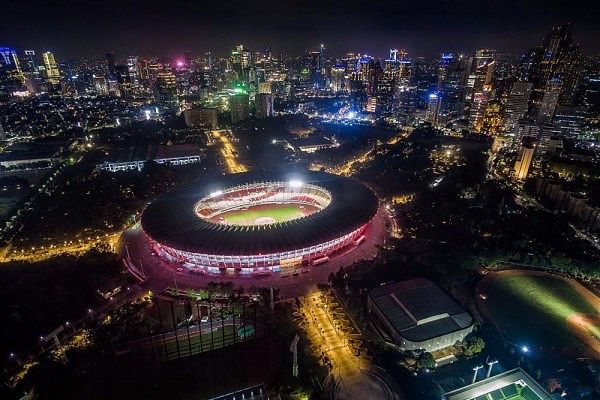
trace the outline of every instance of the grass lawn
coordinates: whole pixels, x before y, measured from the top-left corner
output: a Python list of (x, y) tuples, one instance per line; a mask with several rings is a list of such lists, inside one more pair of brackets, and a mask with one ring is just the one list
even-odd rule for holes
[(516, 275), (501, 277), (487, 283), (484, 290), (487, 297), (486, 303), (488, 308), (508, 339), (518, 344), (524, 344), (559, 347), (564, 346), (581, 346), (581, 342), (568, 330), (567, 321), (568, 317), (577, 313), (596, 313), (595, 308), (584, 299), (566, 282), (560, 279), (549, 276)]
[(253, 225), (258, 218), (267, 217), (272, 218), (278, 222), (282, 222), (302, 217), (304, 215), (298, 206), (290, 205), (273, 205), (268, 207), (263, 207), (255, 209), (245, 210), (239, 210), (228, 213), (223, 216), (227, 223), (235, 225)]

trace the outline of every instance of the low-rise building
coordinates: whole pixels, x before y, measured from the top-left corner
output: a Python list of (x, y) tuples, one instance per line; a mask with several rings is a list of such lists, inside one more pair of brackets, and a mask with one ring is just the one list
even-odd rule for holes
[(380, 333), (386, 340), (404, 351), (415, 351), (424, 350), (430, 352), (445, 348), (462, 341), (473, 329), (473, 319), (465, 310), (431, 281), (421, 278), (401, 282), (385, 284), (370, 291), (368, 298), (368, 310), (373, 324)]
[(202, 154), (197, 144), (174, 144), (172, 145), (152, 145), (145, 147), (135, 147), (127, 149), (118, 149), (109, 153), (108, 157), (102, 164), (98, 165), (99, 169), (112, 172), (137, 170), (141, 171), (147, 161), (153, 161), (159, 164), (183, 165), (201, 162)]

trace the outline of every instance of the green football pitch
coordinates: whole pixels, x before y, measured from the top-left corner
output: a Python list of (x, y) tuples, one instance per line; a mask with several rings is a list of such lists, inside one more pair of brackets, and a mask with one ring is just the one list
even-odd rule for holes
[(258, 219), (265, 218), (271, 218), (277, 222), (282, 222), (302, 217), (304, 214), (299, 206), (289, 205), (274, 205), (270, 206), (263, 206), (259, 208), (255, 208), (248, 210), (238, 210), (222, 215), (223, 219), (229, 224), (236, 225), (254, 225)]
[(485, 302), (487, 308), (502, 331), (509, 339), (518, 343), (527, 343), (554, 347), (559, 346), (580, 346), (581, 344), (575, 335), (569, 331), (567, 320), (570, 316), (577, 314), (594, 314), (598, 311), (566, 281), (555, 277), (524, 274), (509, 276), (499, 276), (483, 282), (480, 288), (487, 298)]

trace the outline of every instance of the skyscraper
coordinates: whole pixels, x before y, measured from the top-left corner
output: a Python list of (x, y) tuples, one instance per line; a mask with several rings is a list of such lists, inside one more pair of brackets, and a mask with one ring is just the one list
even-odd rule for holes
[(577, 100), (577, 91), (581, 75), (581, 54), (579, 46), (573, 43), (571, 26), (567, 24), (553, 27), (544, 39), (542, 44), (538, 50), (532, 53), (533, 56), (526, 61), (531, 62), (527, 69), (530, 74), (530, 81), (534, 84), (532, 94), (532, 100), (536, 109), (538, 109), (544, 96), (547, 84), (550, 80), (559, 79), (562, 83), (561, 91), (559, 97), (559, 103), (562, 105), (573, 105)]
[(249, 97), (247, 93), (239, 91), (230, 96), (229, 103), (231, 119), (232, 123), (235, 124), (248, 118), (249, 114), (249, 109), (248, 105), (249, 101)]
[(437, 88), (442, 94), (443, 98), (441, 106), (441, 113), (448, 116), (461, 116), (464, 112), (467, 80), (472, 63), (472, 59), (452, 54), (442, 54), (438, 66), (438, 75)]
[(531, 91), (533, 84), (531, 83), (520, 81), (516, 81), (513, 85), (507, 100), (504, 115), (504, 126), (503, 128), (505, 132), (512, 132), (515, 128), (519, 120), (525, 117), (528, 111), (528, 104)]
[(468, 77), (465, 94), (465, 101), (467, 109), (471, 107), (476, 93), (482, 93), (486, 90), (492, 90), (491, 86), (496, 63), (496, 54), (495, 50), (478, 50), (472, 60), (472, 63), (470, 67), (470, 73)]
[(177, 95), (177, 83), (175, 75), (171, 72), (161, 72), (157, 74), (153, 89), (154, 93), (154, 97), (155, 101), (164, 105), (172, 107), (178, 106), (177, 105), (178, 100)]
[(559, 78), (555, 78), (547, 82), (542, 100), (539, 109), (537, 117), (537, 123), (551, 123), (557, 106), (562, 87), (562, 83)]
[(49, 52), (43, 52), (42, 55), (43, 62), (45, 70), (45, 75), (49, 83), (53, 85), (60, 85), (60, 72), (53, 53)]
[(273, 98), (272, 94), (266, 93), (259, 93), (255, 96), (256, 118), (268, 118), (274, 116), (273, 103)]
[(514, 166), (515, 174), (515, 179), (522, 180), (526, 179), (529, 173), (535, 150), (535, 138), (529, 137), (525, 137), (523, 140), (520, 151)]
[(105, 54), (105, 58), (108, 70), (109, 75), (113, 77), (116, 76), (116, 67), (114, 53), (110, 52), (106, 52)]
[(8, 99), (11, 95), (22, 87), (24, 83), (24, 79), (19, 60), (16, 51), (11, 48), (2, 47), (0, 50), (0, 98), (4, 100)]
[(428, 123), (429, 121), (432, 125), (436, 125), (439, 121), (439, 117), (441, 101), (441, 97), (435, 93), (429, 95), (427, 106), (427, 109), (425, 118)]

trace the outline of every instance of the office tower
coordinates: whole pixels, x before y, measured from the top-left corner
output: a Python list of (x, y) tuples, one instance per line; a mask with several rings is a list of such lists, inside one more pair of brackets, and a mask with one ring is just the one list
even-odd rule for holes
[(469, 127), (477, 132), (481, 132), (483, 127), (485, 114), (490, 100), (492, 95), (491, 88), (490, 86), (485, 87), (479, 92), (474, 93), (472, 97), (471, 106), (469, 112)]
[(526, 179), (529, 173), (535, 150), (535, 138), (531, 137), (525, 137), (523, 139), (519, 154), (515, 163), (514, 168), (515, 172), (514, 177), (519, 180), (523, 180)]
[(6, 100), (23, 87), (24, 79), (19, 60), (16, 51), (13, 49), (4, 47), (0, 49), (0, 100)]
[(364, 110), (369, 113), (376, 113), (378, 110), (379, 105), (378, 102), (378, 98), (376, 97), (368, 97), (365, 105)]
[(476, 93), (481, 93), (485, 90), (491, 90), (491, 86), (496, 63), (496, 54), (495, 50), (478, 50), (472, 59), (472, 63), (470, 67), (470, 72), (467, 81), (465, 93), (465, 103), (467, 108), (470, 108), (473, 102)]
[(93, 81), (95, 92), (96, 94), (101, 96), (106, 95), (107, 95), (109, 90), (108, 85), (107, 78), (103, 75), (94, 75), (93, 77)]
[(189, 70), (191, 70), (192, 66), (192, 59), (191, 52), (189, 51), (185, 51), (184, 56), (184, 60), (186, 65)]
[(466, 86), (472, 61), (472, 59), (452, 54), (442, 54), (438, 66), (437, 87), (443, 96), (443, 100), (441, 106), (441, 113), (451, 117), (459, 116), (463, 115), (465, 106)]
[(198, 108), (194, 108), (184, 111), (184, 120), (187, 127), (194, 128), (207, 127), (211, 129), (216, 129), (218, 126), (218, 109), (211, 107), (202, 107)]
[(344, 91), (346, 86), (345, 84), (346, 78), (345, 68), (341, 65), (337, 64), (337, 65), (333, 66), (331, 70), (331, 82), (330, 87), (332, 91), (336, 93)]
[(159, 72), (156, 76), (153, 89), (155, 101), (159, 103), (169, 107), (173, 107), (177, 106), (178, 102), (177, 91), (177, 83), (176, 78), (174, 74), (170, 72)]
[(539, 109), (537, 117), (537, 123), (551, 123), (558, 103), (559, 98), (562, 88), (562, 83), (557, 77), (547, 82), (544, 93)]
[(33, 73), (37, 73), (37, 63), (35, 57), (35, 51), (33, 50), (25, 50), (24, 53), (25, 54), (24, 63), (23, 69), (28, 72)]
[(42, 55), (43, 62), (45, 70), (45, 76), (47, 80), (51, 85), (55, 86), (60, 84), (60, 74), (59, 69), (54, 56), (52, 52), (43, 52)]
[(545, 84), (549, 81), (555, 79), (560, 79), (563, 84), (561, 90), (559, 102), (563, 105), (571, 105), (575, 98), (576, 87), (579, 85), (581, 56), (579, 46), (573, 43), (572, 32), (570, 24), (553, 27), (544, 39), (542, 47), (544, 56), (541, 61), (541, 82), (539, 82), (540, 89), (543, 90)]
[(138, 58), (134, 56), (131, 56), (127, 58), (127, 68), (130, 80), (132, 83), (137, 84), (139, 80), (141, 77), (140, 67), (138, 62)]
[(531, 99), (535, 110), (539, 110), (546, 88), (547, 82), (558, 78), (562, 83), (562, 87), (558, 102), (562, 105), (572, 105), (578, 101), (577, 95), (581, 76), (581, 52), (579, 46), (573, 43), (571, 26), (567, 24), (553, 27), (545, 37), (541, 45), (537, 48), (531, 50), (523, 60), (521, 67), (522, 78), (533, 83)]
[(249, 101), (249, 97), (248, 94), (242, 91), (239, 91), (230, 96), (229, 103), (231, 120), (233, 124), (235, 124), (248, 118), (249, 114), (249, 109), (248, 105)]
[(372, 58), (367, 65), (365, 63), (364, 70), (363, 81), (365, 85), (365, 90), (368, 96), (376, 96), (379, 82), (381, 79), (383, 74), (383, 70), (378, 60), (376, 63)]
[(583, 103), (589, 113), (591, 117), (600, 117), (600, 70), (596, 74), (591, 74), (585, 78), (585, 81), (583, 93)]
[(272, 92), (272, 82), (260, 82), (258, 86), (258, 93), (264, 93), (271, 94)]
[(514, 134), (513, 139), (511, 143), (509, 143), (511, 149), (516, 151), (520, 147), (522, 142), (525, 137), (531, 137), (538, 138), (541, 133), (541, 125), (532, 120), (529, 119), (519, 120), (512, 133)]
[(433, 93), (429, 95), (426, 113), (425, 120), (435, 126), (439, 121), (439, 117), (441, 102), (441, 98), (437, 93)]
[(582, 106), (577, 107), (569, 106), (558, 106), (556, 109), (553, 120), (553, 125), (560, 131), (562, 136), (576, 139), (581, 134), (587, 115), (586, 107)]
[(273, 98), (272, 94), (264, 93), (259, 93), (255, 96), (256, 118), (268, 118), (274, 116), (273, 103)]
[(107, 66), (109, 75), (112, 76), (116, 76), (116, 67), (114, 53), (110, 52), (106, 52), (105, 55), (105, 59)]
[(529, 98), (533, 84), (528, 82), (518, 81), (513, 84), (507, 100), (504, 115), (504, 121), (503, 128), (505, 132), (512, 132), (520, 119), (525, 118), (528, 111)]
[(108, 93), (111, 97), (120, 97), (121, 95), (121, 88), (119, 80), (115, 77), (109, 76), (106, 81), (107, 85)]

